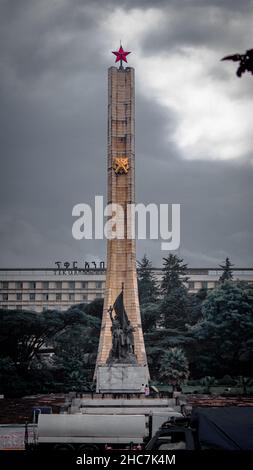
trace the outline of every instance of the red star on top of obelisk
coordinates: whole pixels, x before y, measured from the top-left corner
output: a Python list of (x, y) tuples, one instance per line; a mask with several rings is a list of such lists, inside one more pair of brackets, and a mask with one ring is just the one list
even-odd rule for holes
[(122, 61), (127, 62), (127, 60), (126, 56), (132, 52), (127, 52), (123, 50), (122, 45), (120, 45), (120, 47), (118, 51), (112, 51), (113, 54), (116, 55), (116, 59), (115, 62), (116, 62), (120, 61), (120, 67), (122, 67)]

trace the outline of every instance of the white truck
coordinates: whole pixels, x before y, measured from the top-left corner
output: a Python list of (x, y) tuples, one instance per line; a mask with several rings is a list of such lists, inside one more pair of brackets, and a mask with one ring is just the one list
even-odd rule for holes
[(39, 415), (37, 431), (34, 442), (26, 442), (26, 449), (46, 449), (93, 452), (122, 449), (153, 451), (160, 450), (196, 450), (211, 449), (234, 450), (253, 450), (253, 407), (204, 407), (195, 409), (190, 417), (185, 417), (180, 413), (174, 410), (154, 410), (148, 413), (133, 414), (133, 409), (124, 410), (124, 414), (120, 414), (120, 408), (113, 413), (109, 410), (103, 414), (103, 408), (100, 408), (100, 414), (85, 413), (50, 415)]
[(156, 433), (163, 423), (170, 419), (183, 416), (179, 412), (171, 410), (163, 411), (154, 411), (148, 414), (128, 414), (125, 409), (123, 414), (118, 413), (110, 414), (103, 414), (103, 409), (100, 409), (100, 414), (74, 413), (76, 414), (40, 414), (38, 417), (38, 425), (34, 435), (33, 442), (26, 442), (26, 448), (64, 450), (73, 450), (90, 452), (94, 451), (110, 449), (142, 449)]

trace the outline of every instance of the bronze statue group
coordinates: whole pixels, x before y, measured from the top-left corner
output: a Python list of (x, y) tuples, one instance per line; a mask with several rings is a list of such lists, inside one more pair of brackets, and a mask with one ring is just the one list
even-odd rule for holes
[[(116, 300), (113, 307), (111, 305), (108, 311), (112, 323), (111, 327), (112, 339), (112, 344), (111, 349), (107, 363), (110, 364), (118, 363), (133, 364), (137, 364), (134, 348), (134, 328), (129, 320), (123, 304), (123, 288), (122, 291)], [(113, 309), (115, 312), (115, 316), (113, 316)]]

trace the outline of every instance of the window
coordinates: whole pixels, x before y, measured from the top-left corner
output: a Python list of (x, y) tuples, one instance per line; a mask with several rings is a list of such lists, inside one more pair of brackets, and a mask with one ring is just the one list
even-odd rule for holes
[(49, 289), (49, 282), (45, 281), (41, 284), (43, 285), (43, 289)]
[(82, 287), (83, 289), (87, 289), (88, 287), (88, 282), (82, 282)]
[(16, 305), (16, 310), (22, 310), (22, 305)]
[(100, 293), (96, 293), (95, 297), (96, 299), (101, 298), (101, 294)]
[(88, 295), (87, 294), (83, 294), (82, 296), (82, 300), (87, 301), (88, 299)]
[(202, 281), (201, 286), (202, 284), (202, 288), (207, 289), (208, 285), (207, 281)]
[(61, 301), (62, 299), (62, 294), (60, 293), (56, 293), (56, 301)]
[(29, 288), (32, 289), (36, 289), (36, 282), (30, 281), (29, 284)]
[(35, 293), (30, 293), (29, 296), (29, 300), (31, 301), (35, 301)]
[(97, 281), (96, 284), (96, 288), (101, 289), (102, 287), (102, 282), (101, 281)]
[(22, 301), (22, 293), (17, 293), (16, 296), (16, 300)]
[(6, 305), (2, 305), (1, 308), (4, 309), (8, 309), (8, 306)]
[(70, 289), (74, 289), (75, 287), (75, 282), (73, 281), (69, 281), (68, 285)]
[(3, 301), (8, 301), (8, 294), (7, 293), (3, 293)]
[(194, 281), (188, 281), (188, 288), (190, 289), (194, 289)]
[(8, 289), (8, 285), (9, 285), (8, 281), (3, 281), (2, 284), (3, 289)]
[(43, 293), (42, 296), (43, 301), (44, 301), (47, 300), (45, 301), (49, 300), (49, 294), (47, 293)]
[(16, 289), (22, 289), (23, 287), (23, 283), (19, 281), (17, 282), (16, 283)]
[(47, 311), (48, 309), (48, 305), (43, 305), (43, 311)]
[(56, 289), (62, 289), (62, 282), (60, 281), (58, 281), (54, 284), (56, 284)]
[(70, 293), (69, 295), (69, 299), (70, 301), (74, 301), (74, 293)]
[(185, 436), (182, 433), (182, 437), (176, 436), (176, 438), (173, 434), (172, 437), (168, 437), (160, 438), (156, 444), (156, 449), (159, 450), (185, 450), (186, 448)]

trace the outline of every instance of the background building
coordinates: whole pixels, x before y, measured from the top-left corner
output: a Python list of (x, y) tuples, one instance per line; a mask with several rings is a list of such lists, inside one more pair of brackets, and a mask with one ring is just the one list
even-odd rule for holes
[[(71, 305), (81, 303), (88, 303), (97, 298), (101, 298), (104, 296), (106, 269), (96, 269), (86, 272), (82, 269), (68, 270), (58, 270), (53, 268), (13, 269), (0, 269), (0, 308), (29, 310), (40, 311), (44, 309), (53, 309), (64, 310), (68, 309)], [(190, 292), (196, 292), (202, 288), (213, 289), (217, 284), (220, 276), (222, 272), (221, 269), (201, 268), (189, 268), (187, 286)], [(234, 280), (241, 280), (253, 284), (253, 268), (234, 268), (233, 271)], [(162, 272), (161, 268), (153, 268), (152, 270), (157, 279), (159, 284), (162, 277)]]

